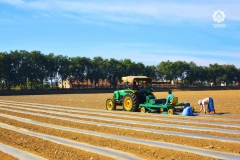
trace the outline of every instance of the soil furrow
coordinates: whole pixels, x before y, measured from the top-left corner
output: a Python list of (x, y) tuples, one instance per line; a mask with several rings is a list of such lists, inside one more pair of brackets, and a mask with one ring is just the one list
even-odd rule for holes
[(11, 155), (1, 151), (0, 149), (0, 159), (3, 160), (19, 160), (19, 159)]
[(54, 143), (50, 141), (20, 133), (15, 131), (10, 130), (0, 127), (0, 141), (3, 143), (22, 150), (38, 155), (47, 159), (62, 159), (63, 156), (65, 160), (66, 159), (96, 159), (100, 160), (103, 159), (107, 159), (112, 160), (112, 158), (101, 155), (95, 154), (96, 153), (91, 153), (71, 147), (67, 146), (67, 144), (65, 145)]
[(11, 147), (2, 143), (0, 143), (0, 150), (1, 150), (6, 153), (12, 155), (12, 156), (18, 158), (16, 159), (25, 160), (45, 160), (45, 158), (43, 158), (34, 154), (24, 151), (18, 149), (13, 147)]

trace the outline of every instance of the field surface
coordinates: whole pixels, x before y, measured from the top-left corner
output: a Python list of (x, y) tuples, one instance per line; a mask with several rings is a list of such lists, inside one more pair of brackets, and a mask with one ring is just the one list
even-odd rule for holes
[[(80, 94), (46, 95), (10, 96), (0, 96), (0, 159), (9, 160), (21, 159), (25, 160), (52, 159), (61, 159), (68, 160), (72, 159), (101, 160), (123, 159), (130, 160), (147, 159), (151, 160), (164, 159), (177, 159), (181, 160), (192, 159), (210, 160), (211, 159), (226, 159), (235, 160), (240, 159), (240, 90), (227, 90), (225, 91), (177, 91), (172, 94), (178, 97), (179, 102), (189, 102), (195, 109), (197, 113), (201, 107), (197, 104), (197, 100), (212, 97), (214, 100), (216, 114), (207, 114), (201, 113), (196, 116), (168, 115), (153, 113), (127, 112), (122, 110), (122, 106), (118, 106), (116, 111), (107, 111), (105, 107), (106, 99), (111, 98), (114, 94)], [(163, 92), (155, 92), (156, 98), (163, 98), (167, 97), (167, 93)]]

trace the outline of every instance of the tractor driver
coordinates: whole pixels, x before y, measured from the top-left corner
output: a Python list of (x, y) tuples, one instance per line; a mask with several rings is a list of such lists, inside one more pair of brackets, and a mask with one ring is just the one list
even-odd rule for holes
[(134, 81), (133, 84), (132, 89), (135, 90), (139, 90), (139, 88), (137, 84), (136, 85), (136, 81)]
[(167, 98), (166, 97), (167, 103), (171, 103), (173, 99), (175, 96), (173, 95), (171, 90), (168, 91), (169, 94)]

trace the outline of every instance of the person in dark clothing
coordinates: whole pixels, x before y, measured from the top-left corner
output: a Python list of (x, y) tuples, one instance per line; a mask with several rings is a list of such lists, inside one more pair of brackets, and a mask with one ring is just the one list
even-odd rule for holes
[(139, 90), (139, 88), (137, 84), (136, 85), (136, 81), (134, 81), (133, 84), (132, 89), (135, 90)]

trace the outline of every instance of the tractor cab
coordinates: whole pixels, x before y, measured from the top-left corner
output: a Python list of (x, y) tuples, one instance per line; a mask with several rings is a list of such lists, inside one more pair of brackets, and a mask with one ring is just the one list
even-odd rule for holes
[[(134, 90), (134, 92), (138, 98), (139, 104), (147, 102), (146, 101), (146, 96), (150, 96), (151, 94), (151, 97), (155, 99), (156, 97), (151, 93), (155, 90), (152, 89), (152, 79), (151, 77), (141, 76), (129, 76), (125, 77), (122, 77), (123, 82), (128, 85), (128, 89), (133, 90)], [(133, 86), (132, 88), (134, 81), (138, 87), (138, 89), (134, 89)]]
[(128, 88), (131, 88), (132, 87), (134, 82), (136, 82), (136, 85), (138, 85), (139, 89), (148, 89), (152, 88), (152, 78), (144, 76), (128, 76), (126, 77), (122, 77), (122, 80)]

